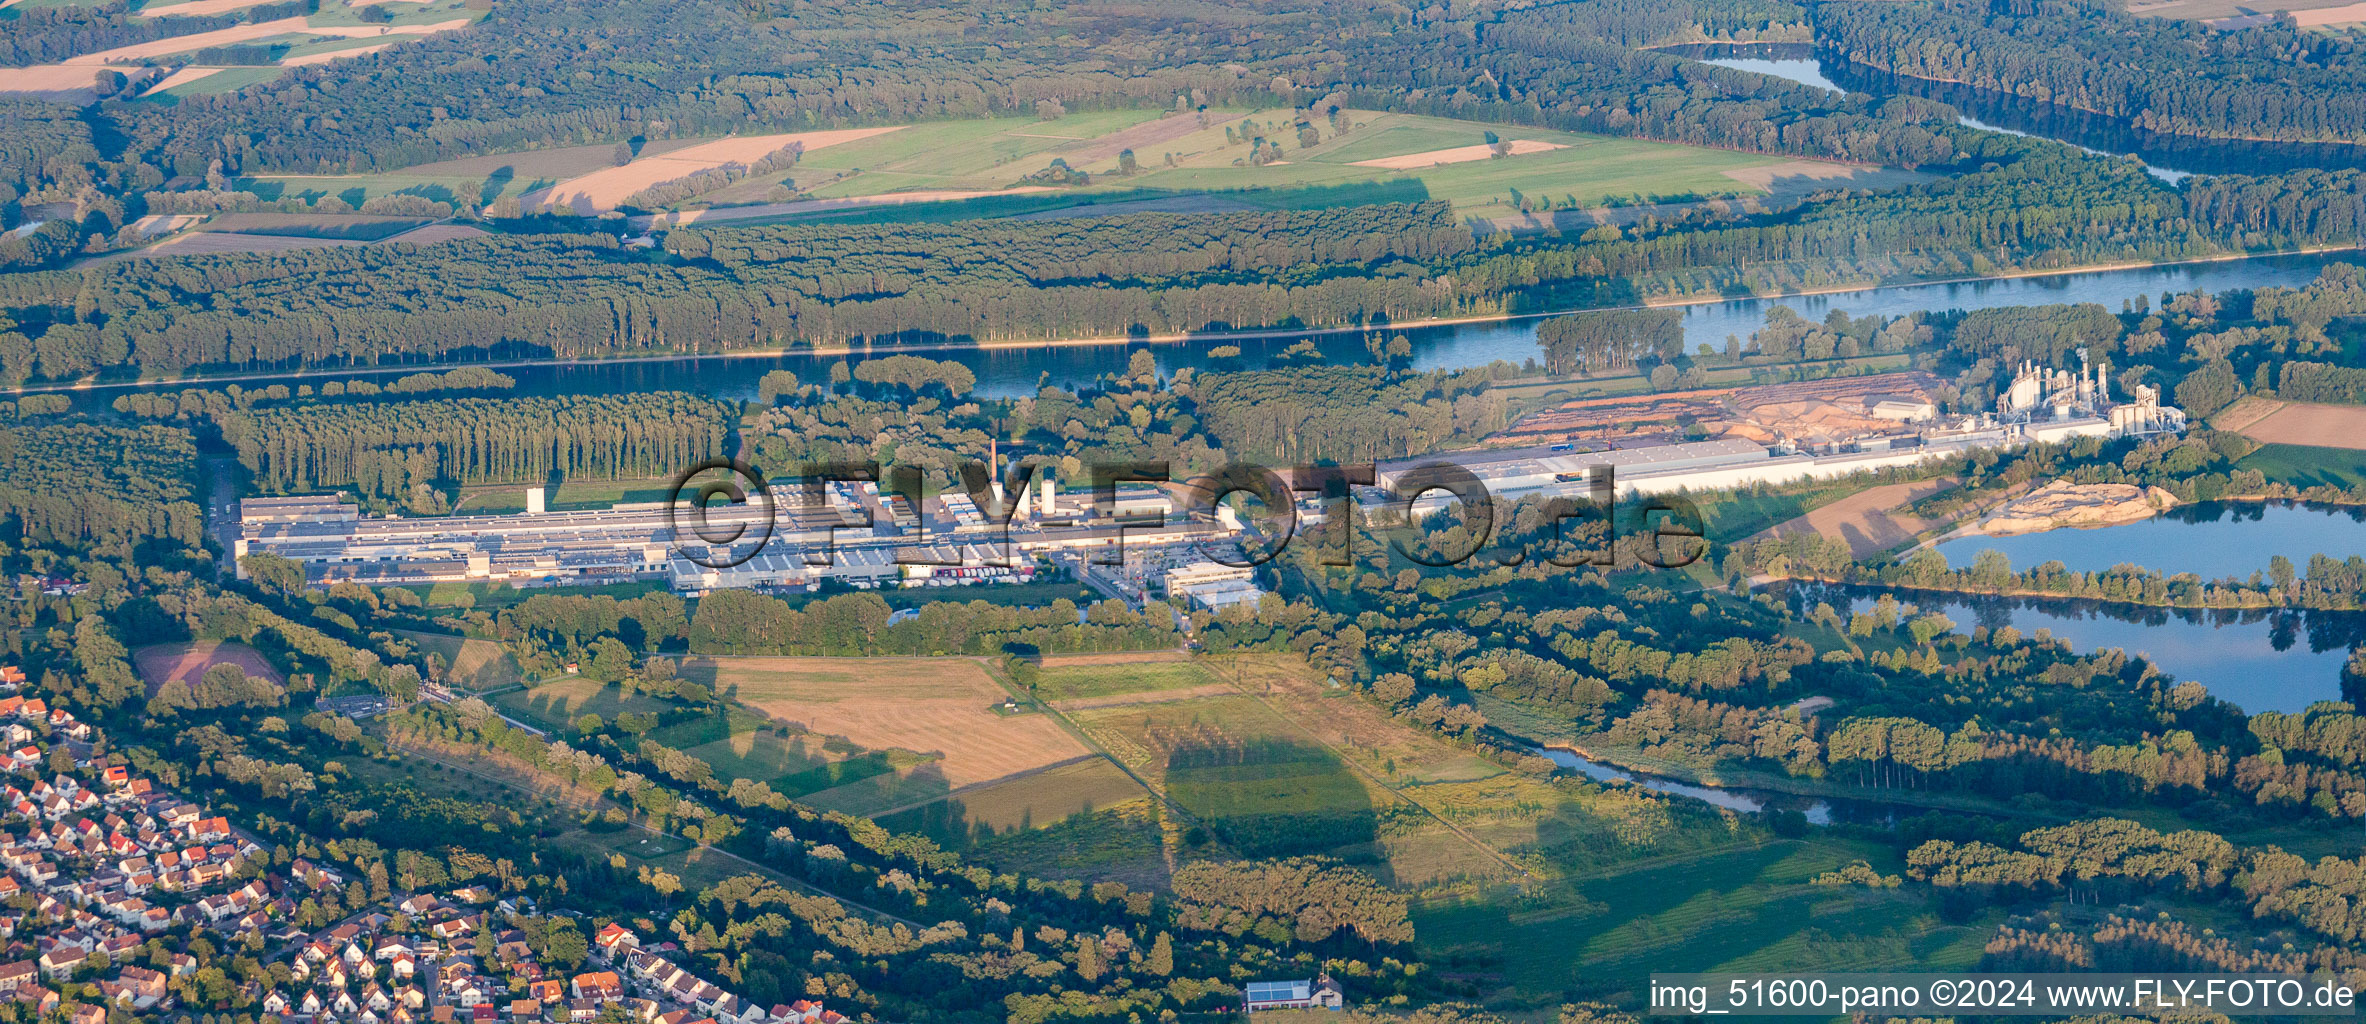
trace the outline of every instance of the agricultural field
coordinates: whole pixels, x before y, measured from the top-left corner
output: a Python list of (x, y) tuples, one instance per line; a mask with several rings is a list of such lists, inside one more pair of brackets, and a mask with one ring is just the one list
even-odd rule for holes
[(2366, 451), (2348, 448), (2270, 443), (2236, 462), (2236, 468), (2260, 471), (2271, 482), (2282, 482), (2302, 488), (2327, 484), (2348, 488), (2366, 485)]
[(626, 712), (658, 713), (674, 707), (670, 703), (641, 694), (626, 694), (617, 684), (596, 682), (578, 677), (569, 677), (497, 695), (491, 701), (496, 707), (511, 716), (555, 730), (566, 730), (573, 720), (587, 713), (600, 715), (605, 721), (614, 721), (617, 715)]
[(523, 196), (521, 202), (529, 208), (551, 207), (587, 216), (614, 209), (642, 190), (705, 170), (733, 163), (748, 165), (793, 144), (802, 144), (807, 151), (816, 151), (862, 139), (897, 132), (900, 126), (723, 138), (686, 147), (657, 150), (645, 148), (626, 164), (605, 168)]
[(1161, 809), (1149, 800), (1138, 800), (1071, 816), (1027, 830), (1007, 832), (990, 837), (971, 836), (964, 856), (998, 870), (1055, 878), (1075, 878), (1087, 881), (1122, 881), (1135, 888), (1163, 888), (1170, 874), (1167, 829)]
[(400, 630), (397, 634), (423, 652), (431, 652), (441, 657), (445, 665), (445, 682), (456, 691), (483, 693), (519, 685), (525, 681), (522, 668), (505, 647), (493, 641), (436, 633)]
[(1953, 477), (1872, 487), (1817, 507), (1797, 517), (1775, 525), (1752, 536), (1756, 540), (1810, 533), (1845, 542), (1857, 558), (1868, 558), (1912, 541), (1915, 536), (1935, 525), (1908, 512), (1909, 505), (1957, 485)]
[(2217, 418), (2223, 429), (2231, 429), (2265, 444), (2314, 446), (2366, 450), (2366, 407), (2310, 403), (2278, 402), (2251, 404), (2238, 403)]
[(1810, 838), (1720, 849), (1678, 859), (1655, 858), (1636, 868), (1579, 880), (1546, 900), (1466, 897), (1441, 898), (1415, 905), (1418, 944), (1429, 960), (1463, 959), (1482, 988), (1520, 997), (1600, 999), (1641, 1002), (1636, 986), (1653, 970), (1681, 962), (1705, 971), (1962, 970), (1975, 966), (1996, 922), (1944, 923), (1916, 896), (1891, 890), (1809, 884), (1815, 876), (1864, 858), (1885, 874), (1900, 870), (1885, 844)]
[(1001, 715), (993, 707), (1011, 696), (971, 659), (694, 658), (684, 661), (679, 674), (770, 719), (823, 737), (837, 737), (861, 750), (906, 752), (919, 756), (883, 772), (810, 794), (809, 803), (864, 814), (923, 801), (955, 790), (1083, 756), (1089, 752), (1049, 717), (1035, 714)]
[(1070, 717), (1113, 754), (1186, 811), (1214, 827), (1243, 856), (1286, 856), (1365, 846), (1379, 840), (1381, 815), (1394, 801), (1385, 791), (1370, 783), (1288, 721), (1251, 696), (1236, 695), (1074, 712)]
[[(1302, 149), (1289, 113), (1277, 111), (1211, 110), (1205, 116), (1130, 110), (1072, 114), (1049, 121), (1014, 118), (923, 124), (806, 153), (790, 170), (750, 177), (682, 204), (683, 212), (650, 219), (676, 223), (835, 214), (872, 203), (951, 200), (966, 196), (1011, 196), (1041, 187), (1024, 180), (1057, 160), (1094, 176), (1091, 185), (1061, 189), (1081, 200), (1122, 193), (1126, 203), (1189, 202), (1192, 209), (1319, 206), (1444, 197), (1477, 217), (1511, 216), (1539, 206), (1598, 206), (1607, 199), (1767, 195), (1800, 183), (1843, 184), (1869, 172), (1846, 166), (1524, 128), (1502, 139), (1511, 155), (1496, 157), (1487, 141), (1491, 127), (1475, 122), (1392, 113), (1354, 112), (1347, 135), (1335, 135), (1328, 123), (1315, 126), (1322, 141)], [(1281, 161), (1253, 167), (1245, 159), (1258, 136), (1284, 147)], [(1120, 177), (1119, 155), (1130, 148), (1140, 169)], [(1082, 208), (1092, 214), (1126, 212), (1117, 208)]]
[(1048, 658), (1036, 674), (1035, 695), (1041, 700), (1061, 702), (1065, 709), (1082, 710), (1078, 703), (1092, 703), (1102, 698), (1139, 696), (1155, 700), (1176, 692), (1216, 687), (1228, 690), (1229, 686), (1206, 667), (1179, 655), (1105, 657)]
[(679, 723), (652, 732), (649, 738), (708, 762), (720, 778), (762, 781), (794, 798), (916, 765), (927, 759), (904, 751), (869, 751), (839, 737), (803, 733), (748, 711), (735, 709), (726, 715)]
[(252, 678), (261, 678), (284, 684), (284, 678), (255, 648), (235, 642), (200, 641), (147, 646), (132, 652), (134, 662), (151, 694), (166, 681), (196, 683), (213, 666), (219, 664), (235, 665)]
[[(330, 3), (315, 14), (244, 23), (217, 30), (180, 35), (77, 55), (55, 64), (0, 69), (0, 91), (93, 96), (93, 75), (103, 67), (136, 65), (213, 48), (238, 45), (271, 47), (274, 51), (268, 62), (249, 66), (269, 73), (268, 77), (248, 75), (220, 82), (221, 74), (182, 75), (179, 68), (160, 89), (152, 89), (141, 98), (173, 103), (183, 96), (222, 91), (275, 77), (284, 68), (380, 48), (410, 38), (467, 28), (481, 16), (465, 8), (465, 0), (431, 0), (425, 3), (400, 5), (390, 23), (366, 24), (349, 4)], [(196, 0), (175, 10), (159, 8), (158, 13), (202, 13), (220, 5), (223, 0)]]
[(1097, 755), (966, 790), (923, 804), (873, 815), (892, 830), (921, 832), (956, 851), (1000, 836), (1058, 825), (1066, 820), (1149, 799), (1143, 788), (1108, 759)]

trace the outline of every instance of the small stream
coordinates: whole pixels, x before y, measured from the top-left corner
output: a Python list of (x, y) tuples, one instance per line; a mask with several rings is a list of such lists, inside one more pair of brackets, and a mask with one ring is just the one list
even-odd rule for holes
[(1928, 813), (1930, 809), (1875, 801), (1823, 798), (1740, 787), (1724, 787), (1682, 782), (1600, 763), (1568, 748), (1547, 746), (1537, 752), (1562, 768), (1571, 769), (1599, 782), (1626, 783), (1656, 792), (1691, 798), (1725, 809), (1752, 814), (1781, 811), (1799, 811), (1812, 826), (1828, 826), (1843, 823), (1890, 827), (1902, 815)]

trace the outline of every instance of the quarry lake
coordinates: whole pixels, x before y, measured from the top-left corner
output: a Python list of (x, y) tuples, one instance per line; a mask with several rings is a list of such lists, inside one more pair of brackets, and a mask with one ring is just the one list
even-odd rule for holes
[(2287, 557), (2304, 575), (2311, 555), (2323, 554), (2339, 560), (2366, 555), (2366, 508), (2316, 506), (2290, 502), (2204, 502), (2172, 509), (2152, 519), (2098, 529), (2063, 529), (2006, 537), (1968, 536), (1942, 542), (1934, 547), (1955, 567), (1967, 567), (1982, 550), (1995, 549), (2007, 557), (2015, 570), (2026, 570), (2056, 560), (2073, 572), (2103, 571), (2122, 564), (2139, 565), (2166, 574), (2190, 572), (2210, 580), (2264, 573), (2275, 556)]
[[(2366, 639), (2366, 613), (2277, 610), (2228, 610), (2165, 608), (2070, 600), (2043, 600), (1894, 591), (1898, 601), (1948, 616), (1960, 632), (2011, 625), (2028, 635), (2044, 628), (2083, 654), (2112, 647), (2142, 656), (2177, 679), (2199, 682), (2213, 695), (2254, 714), (2265, 711), (2297, 712), (2318, 701), (2344, 699), (2341, 672), (2351, 646)], [(1790, 583), (1781, 590), (1795, 608), (1811, 609), (1821, 601), (1844, 615), (1871, 607), (1883, 589)]]
[[(1858, 316), (2064, 303), (2100, 303), (2113, 312), (2139, 296), (2158, 301), (2162, 293), (2304, 286), (2330, 263), (2361, 260), (2354, 251), (2345, 250), (1978, 280), (1886, 286), (1791, 297), (1737, 299), (1683, 306), (1684, 347), (1721, 346), (1729, 335), (1745, 338), (1765, 324), (1769, 311), (1780, 304), (1819, 322), (1834, 309)], [(1044, 383), (1072, 386), (1126, 370), (1134, 344), (1081, 344), (988, 348), (954, 344), (869, 348), (846, 354), (668, 356), (564, 363), (491, 364), (517, 379), (519, 394), (594, 394), (678, 390), (750, 400), (766, 371), (786, 368), (807, 381), (826, 381), (829, 364), (907, 352), (962, 363), (977, 375), (979, 395), (991, 397), (1030, 395)], [(1324, 363), (1343, 364), (1369, 362), (1363, 332), (1319, 333), (1274, 331), (1232, 335), (1212, 334), (1148, 346), (1165, 374), (1186, 366), (1201, 369), (1268, 366), (1299, 341), (1312, 341)], [(1501, 360), (1519, 364), (1542, 355), (1535, 340), (1539, 316), (1518, 319), (1417, 328), (1375, 327), (1374, 333), (1407, 335), (1412, 344), (1416, 369), (1464, 368)], [(101, 407), (125, 390), (175, 391), (204, 381), (96, 387), (71, 393), (86, 406)], [(303, 375), (243, 377), (235, 381), (245, 388), (313, 383), (354, 372), (325, 371)], [(1226, 345), (1241, 349), (1234, 359), (1214, 360), (1209, 351)], [(402, 373), (456, 364), (402, 366)]]

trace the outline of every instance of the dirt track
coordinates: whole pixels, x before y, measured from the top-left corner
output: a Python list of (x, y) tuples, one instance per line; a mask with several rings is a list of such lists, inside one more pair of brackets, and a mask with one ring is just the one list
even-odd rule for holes
[(1760, 540), (1811, 533), (1846, 542), (1856, 557), (1863, 558), (1903, 544), (1932, 524), (1899, 511), (1909, 503), (1957, 485), (1953, 477), (1934, 480), (1889, 485), (1868, 489), (1774, 526), (1749, 539)]

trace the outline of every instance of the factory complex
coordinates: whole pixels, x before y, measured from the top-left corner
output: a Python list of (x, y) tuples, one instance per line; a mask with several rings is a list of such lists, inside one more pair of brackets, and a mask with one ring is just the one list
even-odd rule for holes
[[(991, 501), (1009, 515), (990, 519), (967, 494), (949, 492), (913, 501), (868, 482), (834, 481), (753, 501), (676, 511), (664, 503), (622, 504), (599, 510), (553, 511), (534, 487), (522, 513), (414, 518), (366, 515), (343, 496), (265, 497), (242, 500), (235, 556), (266, 552), (299, 562), (312, 580), (391, 584), (478, 581), (533, 585), (658, 579), (687, 596), (736, 587), (799, 593), (834, 583), (858, 589), (937, 587), (1033, 581), (1042, 572), (1060, 572), (1139, 607), (1158, 591), (1178, 605), (1211, 610), (1254, 605), (1262, 593), (1240, 555), (1249, 532), (1230, 508), (1180, 513), (1170, 492), (1144, 484), (1118, 489), (1106, 508), (1042, 479)], [(2186, 417), (2142, 386), (2125, 402), (2112, 401), (2102, 365), (2061, 372), (2026, 364), (2000, 393), (1994, 413), (1942, 415), (1932, 394), (1937, 378), (1916, 372), (1574, 403), (1530, 417), (1501, 436), (1548, 443), (1448, 453), (1380, 464), (1354, 498), (1367, 517), (1402, 512), (1402, 495), (1431, 486), (1440, 465), (1476, 481), (1494, 501), (1544, 497), (1590, 498), (1601, 474), (1611, 474), (1620, 497), (1828, 480), (1972, 451), (2092, 437), (2124, 437), (2183, 432)], [(1414, 496), (1415, 515), (1446, 508), (1456, 497), (1435, 488)], [(1311, 498), (1300, 498), (1300, 522), (1319, 522), (1323, 511)], [(1671, 438), (1671, 409), (1692, 439)]]
[(1117, 548), (1234, 551), (1232, 517), (1200, 521), (1174, 515), (1167, 495), (1151, 488), (1120, 489), (1113, 507), (1097, 511), (1081, 498), (1057, 495), (1048, 480), (1019, 494), (1006, 526), (991, 523), (965, 494), (924, 498), (917, 507), (869, 482), (831, 482), (821, 503), (783, 497), (676, 512), (663, 502), (624, 504), (601, 510), (551, 511), (540, 488), (529, 490), (524, 513), (436, 517), (367, 516), (342, 495), (243, 499), (236, 557), (264, 551), (298, 562), (312, 580), (384, 585), (497, 580), (520, 586), (658, 580), (688, 596), (731, 587), (800, 592), (834, 581), (859, 590), (1030, 581), (1047, 567), (1067, 563), (1080, 577), (1092, 556)]
[[(1595, 475), (1608, 471), (1620, 497), (1786, 485), (1908, 465), (1970, 451), (2074, 440), (2182, 433), (2187, 426), (2183, 411), (2161, 404), (2158, 389), (2138, 386), (2126, 403), (2111, 400), (2103, 364), (2071, 372), (2024, 364), (2000, 394), (1995, 413), (1942, 416), (1931, 394), (1938, 378), (1918, 371), (1654, 397), (1588, 400), (1545, 411), (1505, 433), (1552, 443), (1448, 453), (1379, 464), (1373, 485), (1356, 495), (1367, 516), (1401, 511), (1408, 482), (1427, 486), (1440, 478), (1430, 467), (1449, 466), (1475, 477), (1494, 501), (1514, 501), (1530, 497), (1590, 498)], [(1458, 500), (1445, 490), (1413, 496), (1411, 512), (1425, 516)], [(1673, 441), (1670, 428), (1680, 424), (1695, 432), (1716, 431), (1721, 437)]]

